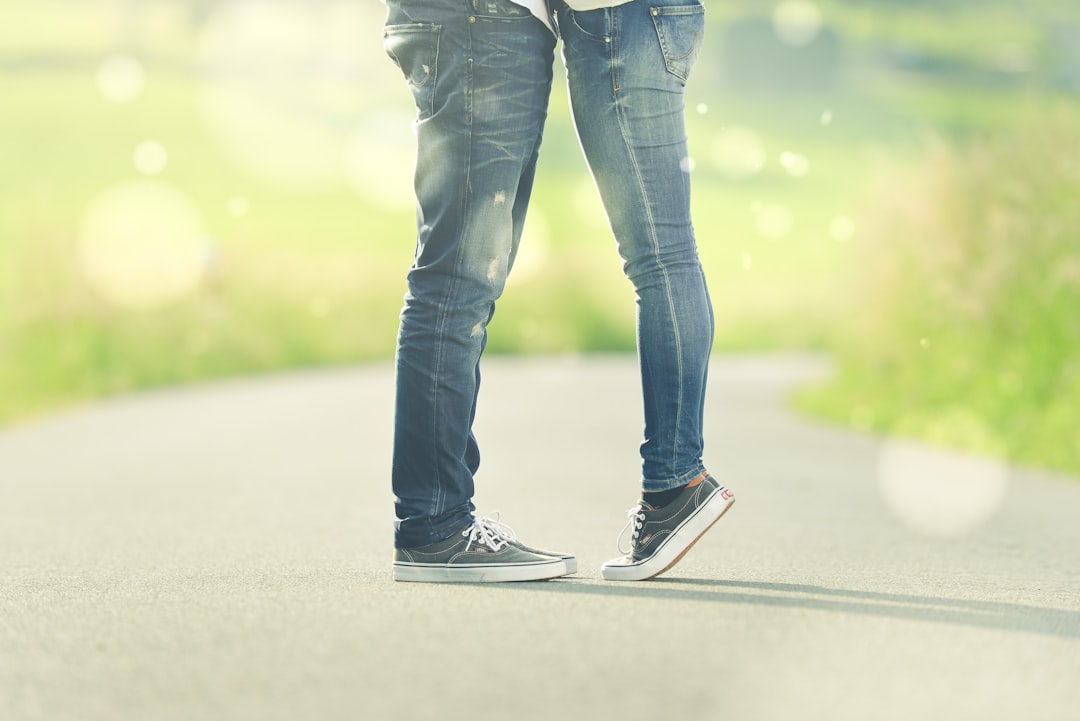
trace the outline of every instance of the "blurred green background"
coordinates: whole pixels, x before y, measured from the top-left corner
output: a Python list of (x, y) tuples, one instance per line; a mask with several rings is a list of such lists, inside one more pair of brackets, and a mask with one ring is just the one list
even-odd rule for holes
[[(717, 350), (821, 349), (838, 359), (835, 379), (796, 398), (803, 410), (859, 428), (907, 435), (1052, 468), (1080, 473), (1080, 6), (1070, 0), (709, 1), (706, 43), (686, 93), (696, 225), (718, 319)], [(383, 6), (374, 0), (0, 0), (0, 422), (11, 422), (84, 400), (150, 386), (281, 368), (390, 358), (413, 243), (411, 103), (404, 82), (382, 51)], [(633, 350), (633, 299), (570, 123), (560, 65), (522, 254), (491, 330), (490, 351), (551, 354)]]

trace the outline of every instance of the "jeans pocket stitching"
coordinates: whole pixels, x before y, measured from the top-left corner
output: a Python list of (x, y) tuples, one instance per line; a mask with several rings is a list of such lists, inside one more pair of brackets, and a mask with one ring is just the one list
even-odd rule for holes
[[(403, 73), (411, 91), (417, 107), (418, 117), (425, 118), (434, 113), (435, 88), (438, 72), (438, 60), (442, 28), (440, 24), (428, 23), (411, 23), (399, 25), (389, 25), (384, 28), (384, 48), (387, 54)], [(408, 58), (406, 50), (415, 54), (425, 52), (424, 58)], [(394, 48), (391, 39), (400, 39), (403, 48)], [(430, 38), (425, 46), (416, 46), (423, 38)], [(416, 71), (418, 67), (424, 71), (422, 79)]]
[[(609, 34), (598, 35), (582, 26), (578, 19), (579, 15), (585, 12), (604, 13), (605, 15), (608, 11), (607, 8), (597, 8), (597, 9), (585, 11), (577, 11), (572, 9), (568, 9), (571, 20), (576, 30), (588, 39), (596, 42), (605, 43), (609, 40), (610, 36)], [(607, 27), (607, 22), (604, 23)]]
[[(661, 51), (668, 72), (685, 82), (691, 73), (700, 46), (704, 28), (704, 5), (697, 4), (678, 6), (660, 6), (649, 8), (652, 17)], [(673, 26), (678, 18), (694, 21), (695, 28), (686, 53), (677, 54), (676, 44), (672, 38), (679, 32)]]

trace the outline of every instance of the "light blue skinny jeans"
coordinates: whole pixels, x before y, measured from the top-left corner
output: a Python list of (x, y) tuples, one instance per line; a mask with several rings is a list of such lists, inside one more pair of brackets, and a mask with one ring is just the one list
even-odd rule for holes
[[(438, 542), (473, 522), (473, 479), (481, 458), (472, 428), (480, 383), (479, 365), (490, 322), (516, 255), (533, 182), (551, 86), (555, 38), (541, 22), (511, 0), (389, 0), (384, 47), (406, 77), (417, 107), (417, 245), (401, 316), (396, 355), (396, 401), (392, 477), (396, 513), (395, 546), (407, 548)], [(703, 34), (703, 8), (697, 0), (634, 0), (626, 5), (584, 12), (556, 7), (575, 125), (637, 298), (637, 336), (644, 401), (643, 488), (651, 492), (680, 486), (702, 472), (702, 420), (708, 360), (713, 338), (713, 315), (690, 218), (690, 189), (682, 94)]]

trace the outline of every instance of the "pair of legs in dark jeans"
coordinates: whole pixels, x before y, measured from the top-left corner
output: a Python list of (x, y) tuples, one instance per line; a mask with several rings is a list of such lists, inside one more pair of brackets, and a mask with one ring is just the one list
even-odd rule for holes
[[(398, 333), (393, 489), (396, 497), (395, 545), (401, 564), (442, 564), (442, 560), (404, 560), (401, 552), (431, 547), (453, 555), (458, 550), (514, 554), (508, 565), (531, 562), (513, 551), (530, 554), (502, 525), (473, 517), (473, 478), (481, 456), (472, 429), (488, 325), (516, 256), (534, 176), (552, 82), (555, 35), (528, 10), (507, 0), (389, 0), (385, 47), (407, 79), (417, 107), (417, 245)], [(644, 400), (643, 491), (671, 490), (702, 478), (702, 419), (708, 360), (713, 338), (713, 317), (690, 217), (690, 190), (683, 90), (703, 34), (704, 9), (697, 0), (634, 0), (626, 4), (578, 13), (562, 4), (556, 9), (576, 129), (616, 238), (625, 271), (636, 292), (638, 344)], [(539, 559), (562, 558), (566, 572), (568, 555), (539, 553)], [(535, 573), (561, 575), (553, 563)], [(506, 559), (481, 558), (493, 567)]]

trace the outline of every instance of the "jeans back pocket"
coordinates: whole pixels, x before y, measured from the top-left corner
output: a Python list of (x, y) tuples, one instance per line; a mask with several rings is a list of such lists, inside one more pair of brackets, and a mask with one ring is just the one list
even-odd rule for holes
[(426, 23), (413, 23), (401, 25), (387, 25), (384, 29), (384, 50), (404, 74), (414, 98), (419, 118), (429, 117), (434, 112), (434, 102), (439, 44), (441, 29), (441, 25)]
[(660, 45), (668, 71), (685, 83), (693, 69), (704, 32), (704, 6), (699, 4), (674, 6), (652, 6), (649, 11), (654, 23)]

